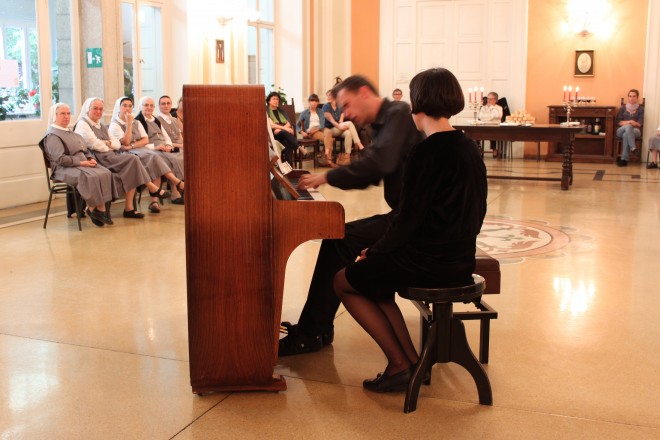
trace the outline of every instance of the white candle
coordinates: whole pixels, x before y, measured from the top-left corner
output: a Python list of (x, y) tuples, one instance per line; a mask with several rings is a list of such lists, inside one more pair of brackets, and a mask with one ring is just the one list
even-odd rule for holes
[(563, 102), (566, 102), (566, 95), (567, 87), (565, 84), (563, 87)]

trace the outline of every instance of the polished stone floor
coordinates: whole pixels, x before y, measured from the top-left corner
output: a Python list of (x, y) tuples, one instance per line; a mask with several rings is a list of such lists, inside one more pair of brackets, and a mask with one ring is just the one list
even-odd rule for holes
[[(619, 169), (611, 165), (576, 164), (573, 189), (561, 192), (559, 183), (489, 179), (488, 228), (480, 239), (501, 261), (502, 293), (486, 299), (500, 314), (492, 324), (490, 362), (486, 367), (493, 388), (494, 406), (479, 406), (475, 386), (468, 374), (456, 365), (435, 365), (433, 385), (423, 387), (416, 412), (404, 415), (402, 393), (380, 395), (364, 391), (360, 382), (382, 370), (386, 361), (377, 346), (341, 307), (336, 320), (335, 344), (316, 353), (281, 359), (275, 370), (286, 377), (288, 388), (284, 393), (224, 393), (200, 397), (191, 393), (188, 360), (183, 207), (167, 204), (160, 215), (149, 215), (142, 221), (122, 219), (120, 205), (113, 207), (116, 225), (97, 229), (86, 219), (80, 233), (74, 220), (57, 213), (42, 230), (43, 204), (0, 211), (0, 439), (161, 439), (296, 438), (407, 439), (411, 438), (508, 439), (660, 439), (660, 300), (657, 273), (660, 263), (656, 246), (660, 238), (660, 171), (634, 166)], [(289, 259), (282, 319), (296, 321), (305, 297), (319, 243), (312, 241), (299, 246)], [(342, 202), (349, 220), (385, 210), (381, 188), (344, 192), (331, 188), (321, 188), (328, 199)], [(490, 175), (558, 176), (560, 165), (533, 161), (496, 161), (486, 158)], [(416, 310), (404, 301), (400, 302), (415, 341), (418, 335)], [(478, 327), (470, 321), (467, 326), (470, 342), (476, 350)]]

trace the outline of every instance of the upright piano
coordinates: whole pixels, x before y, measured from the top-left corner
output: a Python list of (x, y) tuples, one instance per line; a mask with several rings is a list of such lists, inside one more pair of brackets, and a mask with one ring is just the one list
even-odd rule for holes
[(265, 89), (261, 86), (186, 85), (183, 91), (186, 117), (184, 126), (186, 187), (185, 222), (189, 353), (192, 392), (199, 394), (216, 391), (255, 390), (283, 390), (287, 387), (283, 378), (273, 374), (276, 362), (286, 263), (291, 253), (299, 244), (311, 239), (342, 238), (344, 233), (344, 211), (340, 203), (325, 201), (300, 201), (280, 189), (269, 154), (265, 113)]

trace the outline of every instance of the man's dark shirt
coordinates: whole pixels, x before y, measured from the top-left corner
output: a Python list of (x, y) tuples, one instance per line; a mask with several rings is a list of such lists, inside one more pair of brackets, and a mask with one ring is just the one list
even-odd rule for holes
[(401, 102), (394, 102), (384, 99), (375, 121), (371, 124), (372, 130), (372, 142), (371, 146), (362, 151), (361, 158), (347, 166), (343, 166), (327, 172), (327, 179), (329, 184), (340, 189), (362, 189), (372, 185), (378, 185), (381, 179), (384, 180), (384, 198), (393, 211), (397, 211), (399, 204), (404, 163), (412, 147), (423, 140), (423, 134), (416, 129), (408, 104)]

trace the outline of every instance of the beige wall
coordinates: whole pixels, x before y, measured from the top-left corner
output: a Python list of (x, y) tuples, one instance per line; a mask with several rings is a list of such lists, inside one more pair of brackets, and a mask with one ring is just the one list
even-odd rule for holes
[(379, 77), (379, 58), (380, 8), (380, 4), (379, 0), (353, 0), (351, 4), (351, 32), (352, 36), (351, 47), (351, 73), (364, 75), (368, 78), (378, 87)]
[[(608, 2), (610, 10), (602, 17), (596, 19), (594, 33), (583, 37), (564, 27), (568, 20), (568, 2), (564, 0), (529, 0), (528, 31), (528, 59), (527, 70), (526, 111), (536, 117), (537, 122), (548, 123), (548, 106), (561, 104), (563, 85), (579, 86), (581, 96), (595, 96), (599, 105), (617, 105), (630, 88), (637, 88), (643, 96), (648, 0), (620, 0)], [(595, 50), (595, 69), (593, 77), (574, 77), (575, 50)], [(529, 144), (527, 154), (536, 154), (536, 145)]]

